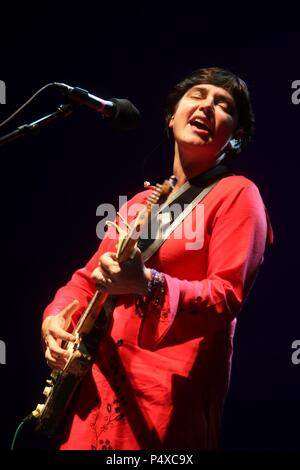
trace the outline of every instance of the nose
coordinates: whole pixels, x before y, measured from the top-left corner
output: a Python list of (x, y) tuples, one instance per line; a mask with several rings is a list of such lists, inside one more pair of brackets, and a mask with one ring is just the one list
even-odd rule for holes
[(201, 100), (199, 104), (199, 109), (203, 111), (205, 113), (207, 117), (211, 117), (213, 115), (214, 103), (213, 98), (209, 96), (205, 97), (207, 98)]

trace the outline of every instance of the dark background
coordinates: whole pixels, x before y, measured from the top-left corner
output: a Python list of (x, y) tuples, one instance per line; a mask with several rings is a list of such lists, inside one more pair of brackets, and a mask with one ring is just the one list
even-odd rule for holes
[[(300, 337), (300, 322), (297, 302), (299, 293), (298, 202), (298, 174), (300, 105), (291, 104), (291, 82), (300, 78), (299, 55), (300, 34), (297, 13), (293, 10), (262, 12), (243, 5), (244, 11), (207, 5), (200, 2), (159, 2), (85, 2), (81, 5), (60, 2), (19, 4), (11, 2), (1, 8), (1, 58), (0, 79), (7, 83), (7, 105), (0, 105), (0, 120), (4, 119), (47, 82), (56, 81), (88, 89), (92, 93), (107, 100), (112, 97), (129, 98), (141, 112), (142, 120), (138, 130), (116, 132), (92, 110), (81, 109), (70, 117), (45, 128), (36, 137), (28, 137), (1, 147), (1, 264), (2, 278), (0, 339), (7, 344), (7, 365), (0, 365), (1, 448), (8, 448), (17, 425), (39, 402), (48, 370), (44, 363), (40, 339), (41, 313), (59, 287), (94, 253), (99, 243), (95, 231), (97, 222), (96, 207), (103, 202), (117, 204), (119, 195), (131, 195), (142, 189), (144, 178), (156, 183), (171, 174), (172, 151), (164, 133), (164, 109), (166, 95), (172, 86), (196, 68), (216, 65), (231, 69), (247, 81), (252, 95), (257, 125), (256, 137), (249, 149), (235, 164), (233, 169), (256, 182), (268, 208), (275, 235), (274, 247), (266, 254), (264, 265), (240, 317), (236, 334), (231, 386), (225, 409), (221, 447), (227, 450), (300, 450), (300, 367), (291, 363), (291, 343)], [(55, 110), (62, 100), (58, 94), (46, 91), (8, 126), (0, 129), (0, 135)], [(19, 436), (17, 448), (33, 448), (38, 444), (25, 432)]]

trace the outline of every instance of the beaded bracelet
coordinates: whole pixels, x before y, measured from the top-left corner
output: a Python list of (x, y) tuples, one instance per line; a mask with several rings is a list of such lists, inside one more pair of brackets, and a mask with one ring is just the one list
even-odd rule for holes
[(146, 314), (142, 311), (151, 304), (154, 304), (155, 306), (162, 305), (164, 300), (165, 287), (166, 283), (165, 276), (160, 272), (154, 269), (150, 269), (151, 277), (147, 285), (147, 293), (146, 297), (138, 296), (136, 299), (136, 306), (139, 316), (143, 316)]
[(160, 294), (164, 294), (165, 290), (165, 278), (163, 274), (154, 269), (150, 269), (151, 273), (151, 278), (148, 282), (147, 288), (148, 292), (148, 296), (155, 297), (153, 301), (154, 301), (155, 304), (158, 304), (160, 300), (161, 296)]

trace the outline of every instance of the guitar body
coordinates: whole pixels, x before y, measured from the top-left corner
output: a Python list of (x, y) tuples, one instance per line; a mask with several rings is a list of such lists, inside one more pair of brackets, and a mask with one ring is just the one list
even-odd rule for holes
[(108, 327), (110, 318), (109, 313), (113, 308), (114, 301), (112, 296), (108, 297), (104, 306), (100, 311), (96, 311), (102, 303), (103, 297), (99, 303), (100, 292), (98, 290), (84, 313), (90, 313), (86, 317), (86, 321), (79, 321), (73, 332), (77, 338), (75, 343), (69, 342), (65, 345), (65, 349), (69, 350), (70, 356), (63, 370), (59, 371), (53, 371), (43, 392), (46, 397), (45, 403), (37, 406), (32, 413), (37, 419), (35, 430), (49, 437), (54, 437), (58, 430), (61, 419), (65, 414), (78, 387), (90, 368), (94, 357), (102, 337), (106, 334)]
[(62, 371), (54, 372), (48, 382), (48, 386), (45, 387), (44, 394), (48, 393), (48, 387), (50, 393), (46, 400), (42, 413), (37, 419), (35, 430), (44, 434), (52, 438), (57, 432), (60, 422), (61, 417), (65, 415), (66, 410), (67, 410), (76, 390), (84, 377), (90, 368), (91, 361), (80, 357), (79, 358), (75, 353), (68, 366)]

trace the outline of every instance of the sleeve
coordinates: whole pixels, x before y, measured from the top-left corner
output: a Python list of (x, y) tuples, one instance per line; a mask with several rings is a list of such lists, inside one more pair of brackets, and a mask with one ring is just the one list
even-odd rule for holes
[[(76, 325), (78, 319), (85, 309), (95, 292), (95, 284), (91, 277), (92, 272), (98, 265), (99, 259), (102, 254), (108, 251), (115, 251), (118, 238), (115, 228), (110, 226), (107, 231), (102, 241), (99, 246), (98, 250), (83, 268), (77, 270), (72, 276), (68, 283), (57, 291), (51, 303), (46, 308), (43, 313), (43, 319), (51, 315), (56, 315), (65, 307), (75, 299), (79, 300), (80, 306), (72, 318), (72, 328)], [(133, 220), (144, 205), (143, 203), (149, 191), (136, 194), (128, 203), (125, 203), (119, 211), (127, 221), (129, 223)], [(120, 223), (118, 216), (115, 222)]]
[(91, 277), (93, 270), (97, 267), (100, 256), (107, 251), (113, 251), (117, 240), (114, 228), (110, 227), (107, 232), (97, 251), (83, 268), (77, 270), (72, 276), (68, 283), (57, 291), (51, 303), (45, 308), (43, 315), (43, 319), (51, 315), (56, 315), (65, 307), (75, 299), (79, 300), (80, 306), (72, 318), (72, 328), (77, 323), (78, 319), (85, 309), (95, 292), (95, 284)]
[(173, 331), (176, 322), (181, 324), (182, 337), (185, 329), (191, 328), (193, 335), (200, 334), (200, 326), (205, 321), (217, 329), (222, 328), (233, 320), (237, 315), (251, 288), (263, 259), (266, 246), (273, 242), (273, 233), (265, 207), (257, 187), (253, 184), (230, 193), (217, 211), (212, 224), (212, 228), (208, 251), (208, 257), (207, 278), (200, 280), (188, 281), (172, 277), (165, 272), (167, 287), (164, 302), (160, 310), (154, 308), (145, 314), (142, 321), (139, 334), (139, 345), (143, 348), (156, 349), (168, 333)]

